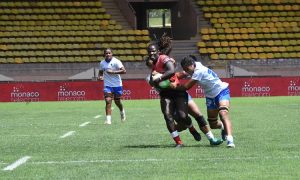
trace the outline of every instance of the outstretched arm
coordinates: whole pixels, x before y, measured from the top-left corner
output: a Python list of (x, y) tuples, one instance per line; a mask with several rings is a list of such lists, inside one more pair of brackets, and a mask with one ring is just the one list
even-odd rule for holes
[(176, 72), (176, 77), (177, 75), (178, 79), (183, 79), (189, 77), (189, 74), (184, 71), (180, 71), (182, 72)]
[(171, 83), (171, 88), (178, 90), (180, 90), (184, 91), (188, 90), (194, 86), (197, 82), (196, 80), (190, 79), (189, 81), (184, 84), (180, 84), (178, 85)]

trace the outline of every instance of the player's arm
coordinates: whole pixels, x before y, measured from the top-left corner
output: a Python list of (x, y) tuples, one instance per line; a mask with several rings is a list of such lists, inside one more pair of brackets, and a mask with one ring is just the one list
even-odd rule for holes
[(159, 78), (155, 79), (154, 82), (154, 83), (158, 83), (162, 81), (170, 78), (174, 75), (175, 71), (175, 67), (173, 62), (171, 61), (167, 61), (164, 66), (165, 73)]
[(180, 84), (178, 85), (171, 83), (170, 85), (172, 89), (174, 89), (184, 91), (188, 90), (194, 86), (197, 82), (196, 80), (191, 79), (189, 80), (184, 84)]
[(122, 67), (118, 70), (107, 69), (107, 71), (106, 72), (110, 74), (126, 74), (126, 69), (123, 67)]
[(176, 72), (176, 75), (178, 79), (183, 79), (188, 77), (190, 75), (184, 71), (180, 71), (182, 72)]
[(99, 70), (98, 74), (98, 78), (99, 80), (103, 80), (103, 73), (104, 71), (103, 70)]

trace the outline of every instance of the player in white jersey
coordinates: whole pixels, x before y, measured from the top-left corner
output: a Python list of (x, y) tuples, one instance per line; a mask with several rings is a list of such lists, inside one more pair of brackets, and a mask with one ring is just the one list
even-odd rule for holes
[[(204, 94), (206, 98), (206, 101), (208, 120), (211, 128), (214, 129), (220, 128), (225, 130), (222, 130), (222, 136), (223, 140), (227, 140), (227, 147), (235, 147), (233, 142), (232, 129), (232, 124), (229, 117), (230, 96), (230, 92), (228, 87), (228, 83), (222, 82), (217, 75), (217, 74), (210, 69), (204, 66), (200, 62), (196, 62), (196, 57), (191, 55), (186, 57), (181, 61), (181, 65), (184, 71), (188, 73), (192, 77), (189, 81), (184, 84), (177, 86), (174, 83), (173, 88), (183, 90), (187, 90), (194, 86), (196, 83), (200, 84), (204, 91)], [(221, 121), (218, 121), (218, 114), (220, 117)]]
[(112, 112), (111, 107), (112, 103), (112, 99), (114, 99), (115, 104), (116, 104), (120, 111), (121, 119), (122, 122), (126, 120), (125, 110), (121, 101), (121, 97), (123, 93), (123, 87), (122, 80), (120, 74), (125, 74), (126, 72), (125, 68), (120, 60), (114, 57), (113, 57), (112, 49), (108, 48), (104, 51), (104, 55), (105, 59), (100, 62), (99, 69), (98, 79), (103, 80), (104, 82), (103, 88), (105, 101), (106, 103), (106, 119), (105, 124), (111, 124), (111, 118)]

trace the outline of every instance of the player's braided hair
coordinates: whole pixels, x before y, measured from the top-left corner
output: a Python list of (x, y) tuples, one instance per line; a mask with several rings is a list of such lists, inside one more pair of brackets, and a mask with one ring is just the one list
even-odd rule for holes
[(169, 55), (172, 49), (171, 42), (172, 39), (170, 39), (172, 38), (166, 35), (168, 34), (164, 33), (159, 40), (157, 44), (158, 44), (159, 51), (163, 54), (168, 55)]

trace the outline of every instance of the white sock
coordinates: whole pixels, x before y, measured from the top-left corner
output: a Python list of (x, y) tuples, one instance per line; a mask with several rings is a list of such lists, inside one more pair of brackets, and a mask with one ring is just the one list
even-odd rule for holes
[(222, 122), (221, 123), (221, 128), (219, 129), (224, 130), (224, 126)]
[(213, 139), (214, 139), (214, 136), (212, 132), (210, 131), (205, 134), (208, 139), (208, 140)]
[(172, 138), (177, 137), (179, 135), (177, 130), (171, 133)]
[(228, 135), (227, 138), (228, 143), (229, 142), (233, 142), (233, 136), (232, 135)]
[(111, 121), (111, 115), (107, 115), (106, 118), (107, 121)]
[(121, 114), (125, 114), (125, 110), (124, 108), (121, 112)]

